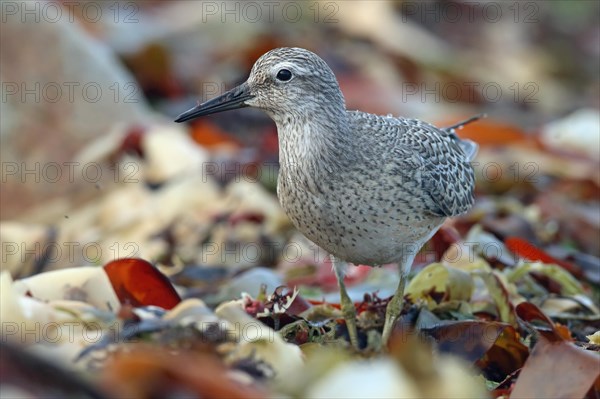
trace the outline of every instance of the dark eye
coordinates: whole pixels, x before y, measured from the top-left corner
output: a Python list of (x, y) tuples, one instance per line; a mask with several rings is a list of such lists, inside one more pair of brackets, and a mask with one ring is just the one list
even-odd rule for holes
[(278, 80), (283, 81), (289, 81), (292, 77), (292, 72), (286, 69), (282, 69), (280, 70), (279, 70), (276, 76)]

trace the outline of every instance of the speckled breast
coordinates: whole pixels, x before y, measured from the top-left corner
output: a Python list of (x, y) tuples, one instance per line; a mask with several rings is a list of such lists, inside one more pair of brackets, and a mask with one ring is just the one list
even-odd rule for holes
[(357, 177), (356, 172), (349, 176), (338, 176), (331, 178), (314, 179), (310, 176), (290, 175), (283, 168), (278, 181), (278, 196), (284, 210), (298, 230), (319, 246), (340, 259), (356, 264), (374, 265), (411, 262), (412, 258), (443, 222), (443, 218), (424, 214), (417, 198), (413, 198), (408, 191), (410, 187), (402, 188), (389, 182), (389, 187), (380, 175), (376, 184), (366, 176)]

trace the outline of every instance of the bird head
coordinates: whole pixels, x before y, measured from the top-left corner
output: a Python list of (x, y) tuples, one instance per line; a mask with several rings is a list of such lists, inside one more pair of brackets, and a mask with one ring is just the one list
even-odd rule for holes
[(177, 117), (176, 122), (183, 122), (198, 117), (228, 110), (246, 107), (254, 107), (263, 110), (277, 122), (283, 122), (287, 120), (309, 118), (314, 116), (315, 112), (336, 112), (345, 110), (344, 99), (334, 74), (327, 64), (315, 54), (307, 50), (299, 48), (277, 48), (266, 53), (259, 58), (254, 65), (246, 82), (219, 96), (197, 106), (185, 112)]

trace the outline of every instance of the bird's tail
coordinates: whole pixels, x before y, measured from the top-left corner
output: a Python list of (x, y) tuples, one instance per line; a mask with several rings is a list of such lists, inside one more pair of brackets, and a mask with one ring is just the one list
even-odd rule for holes
[(479, 148), (478, 144), (471, 140), (465, 139), (459, 139), (459, 145), (462, 150), (469, 161), (473, 160), (478, 152), (478, 148)]
[(483, 113), (474, 116), (462, 121), (450, 126), (443, 128), (445, 130), (449, 132), (454, 132), (461, 129), (466, 125), (468, 124), (487, 117), (487, 114)]
[(451, 135), (457, 140), (460, 147), (469, 161), (474, 159), (477, 153), (478, 149), (478, 144), (471, 140), (465, 139), (461, 139), (455, 134), (456, 130), (460, 130), (466, 125), (488, 116), (485, 114), (479, 114), (458, 123), (450, 126), (443, 129)]

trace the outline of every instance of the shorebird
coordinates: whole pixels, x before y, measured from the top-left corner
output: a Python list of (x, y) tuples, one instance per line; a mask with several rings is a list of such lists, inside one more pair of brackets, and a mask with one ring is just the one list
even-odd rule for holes
[(370, 114), (346, 109), (344, 98), (334, 74), (325, 61), (312, 52), (299, 48), (277, 48), (262, 55), (253, 66), (247, 81), (227, 92), (180, 114), (174, 122), (183, 122), (201, 116), (244, 107), (255, 107), (267, 113), (276, 124), (278, 132), (280, 166), (277, 189), (280, 204), (297, 229), (313, 242), (330, 253), (341, 296), (341, 307), (352, 346), (359, 348), (355, 307), (346, 290), (344, 279), (347, 262), (373, 266), (392, 263), (397, 264), (400, 276), (398, 287), (387, 306), (382, 336), (383, 344), (387, 342), (402, 308), (406, 276), (417, 253), (439, 228), (447, 217), (459, 215), (469, 210), (474, 202), (474, 173), (470, 163), (478, 148), (474, 142), (460, 139), (454, 131), (478, 117), (441, 129), (420, 120)]

